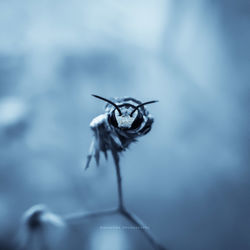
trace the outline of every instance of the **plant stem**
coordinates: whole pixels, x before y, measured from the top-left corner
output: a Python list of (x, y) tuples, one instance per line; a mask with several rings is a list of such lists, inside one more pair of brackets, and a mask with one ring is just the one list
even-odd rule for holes
[(144, 235), (148, 240), (154, 248), (154, 249), (161, 250), (166, 249), (158, 243), (150, 233), (144, 225), (144, 224), (140, 219), (136, 218), (136, 216), (131, 213), (126, 209), (125, 209), (123, 200), (122, 183), (121, 172), (120, 170), (119, 157), (116, 155), (113, 154), (115, 166), (116, 168), (117, 183), (118, 191), (118, 207), (120, 214), (126, 218), (128, 220), (142, 231)]
[(86, 213), (75, 213), (65, 216), (64, 219), (67, 223), (72, 224), (77, 224), (82, 222), (82, 220), (90, 218), (98, 217), (100, 216), (113, 215), (119, 213), (119, 210), (116, 208), (112, 209), (102, 210), (99, 211)]
[(117, 182), (118, 192), (118, 206), (119, 210), (124, 210), (123, 194), (122, 187), (122, 181), (121, 174), (120, 170), (119, 157), (116, 152), (112, 152), (112, 153), (114, 160), (116, 171)]
[(117, 181), (118, 189), (118, 194), (119, 208), (122, 209), (124, 208), (123, 198), (122, 185), (122, 181), (121, 177), (119, 164), (117, 165), (116, 166)]
[(151, 233), (148, 230), (145, 226), (145, 225), (138, 217), (134, 215), (130, 212), (126, 210), (119, 211), (124, 217), (141, 230), (144, 235), (150, 243), (154, 249), (159, 250), (166, 250), (166, 248), (158, 243)]
[(118, 214), (120, 214), (124, 217), (134, 225), (139, 228), (150, 243), (154, 249), (159, 250), (166, 250), (165, 246), (160, 245), (149, 231), (145, 226), (145, 224), (141, 220), (131, 213), (125, 208), (123, 199), (122, 182), (119, 160), (118, 152), (112, 151), (112, 153), (115, 165), (116, 171), (118, 194), (118, 208), (111, 209), (98, 211), (89, 213), (85, 213), (75, 214), (69, 215), (64, 218), (68, 223), (78, 223), (82, 221), (83, 219), (102, 216)]

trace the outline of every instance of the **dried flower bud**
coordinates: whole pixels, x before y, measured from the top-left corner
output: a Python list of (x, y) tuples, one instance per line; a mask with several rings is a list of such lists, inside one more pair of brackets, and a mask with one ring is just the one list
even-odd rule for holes
[(40, 247), (37, 249), (55, 249), (58, 244), (64, 236), (66, 226), (63, 220), (57, 215), (51, 212), (43, 205), (35, 205), (26, 211), (23, 216), (19, 234), (19, 244), (21, 247), (21, 249), (30, 249), (28, 250), (36, 249), (37, 245)]

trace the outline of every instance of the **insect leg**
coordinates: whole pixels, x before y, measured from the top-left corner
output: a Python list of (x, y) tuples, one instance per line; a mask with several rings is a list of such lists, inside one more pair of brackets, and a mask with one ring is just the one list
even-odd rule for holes
[(87, 161), (85, 166), (85, 170), (88, 168), (94, 152), (95, 138), (93, 137), (91, 142), (89, 150), (89, 154), (87, 156)]

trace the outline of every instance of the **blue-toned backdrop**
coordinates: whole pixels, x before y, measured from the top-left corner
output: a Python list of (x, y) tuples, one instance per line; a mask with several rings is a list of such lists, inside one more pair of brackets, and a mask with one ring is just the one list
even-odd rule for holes
[[(0, 250), (13, 249), (22, 214), (31, 206), (42, 203), (58, 215), (112, 207), (118, 202), (113, 161), (102, 158), (98, 169), (93, 162), (87, 172), (83, 170), (92, 135), (89, 126), (90, 120), (103, 112), (104, 103), (90, 96), (96, 94), (107, 97), (131, 96), (144, 101), (159, 99), (159, 103), (147, 106), (155, 119), (152, 131), (122, 155), (121, 163), (124, 189), (124, 197), (129, 208), (143, 219), (157, 239), (173, 250), (250, 250), (250, 220), (249, 141), (249, 112), (250, 6), (249, 1), (208, 0), (200, 1), (148, 0), (120, 1), (110, 0), (96, 1), (84, 0), (36, 1), (0, 0)], [(100, 230), (100, 225), (124, 225), (125, 221), (118, 217), (88, 220), (68, 232), (60, 249), (117, 250), (152, 249), (138, 230)]]

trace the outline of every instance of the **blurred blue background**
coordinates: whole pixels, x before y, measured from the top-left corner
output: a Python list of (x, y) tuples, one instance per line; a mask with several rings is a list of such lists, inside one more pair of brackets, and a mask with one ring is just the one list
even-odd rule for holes
[[(152, 131), (124, 153), (121, 161), (125, 200), (128, 208), (144, 220), (158, 240), (173, 250), (250, 250), (250, 197), (249, 168), (249, 121), (250, 5), (250, 1), (212, 0), (195, 1), (151, 0), (117, 1), (113, 0), (93, 1), (85, 0), (33, 1), (1, 0), (0, 5), (0, 216), (0, 248), (4, 250), (11, 249), (22, 214), (32, 205), (40, 203), (46, 204), (52, 211), (60, 215), (81, 211), (89, 211), (116, 206), (117, 194), (113, 161), (101, 159), (101, 166), (97, 169), (93, 161), (88, 171), (82, 171), (92, 136), (89, 125), (92, 119), (103, 112), (104, 103), (93, 98), (91, 94), (113, 97), (131, 96), (142, 101), (157, 99), (161, 102), (147, 107), (155, 118)], [(66, 249), (113, 250), (152, 249), (141, 233), (135, 230), (100, 230), (98, 226), (130, 224), (117, 216), (106, 218), (89, 220), (68, 231), (65, 243)]]

